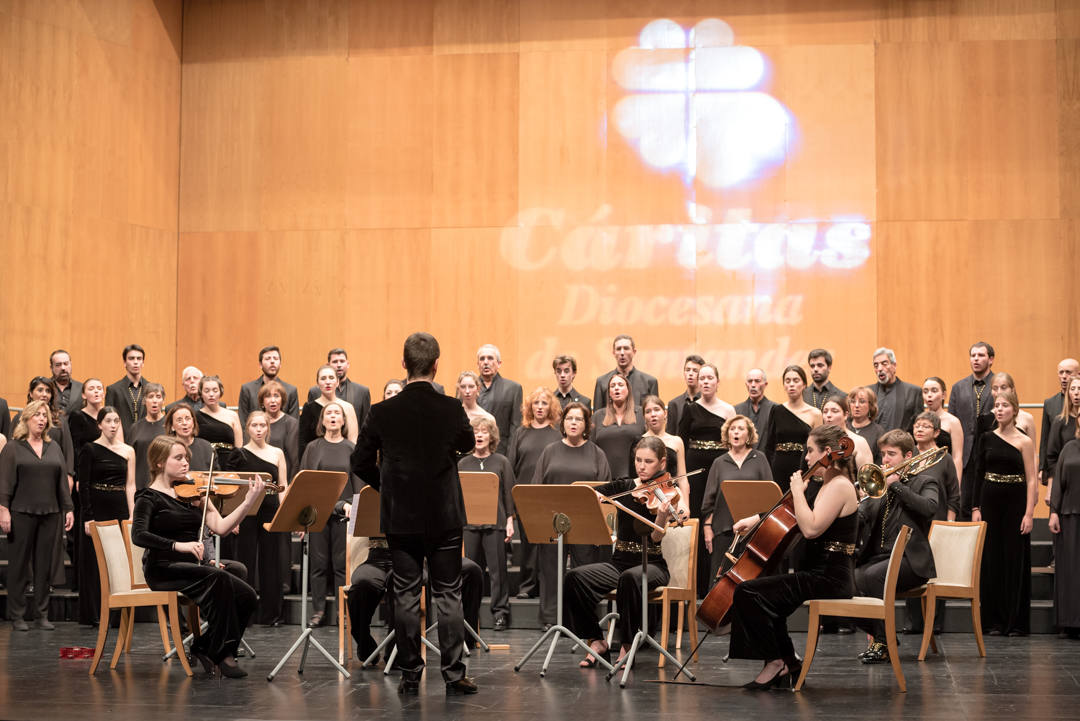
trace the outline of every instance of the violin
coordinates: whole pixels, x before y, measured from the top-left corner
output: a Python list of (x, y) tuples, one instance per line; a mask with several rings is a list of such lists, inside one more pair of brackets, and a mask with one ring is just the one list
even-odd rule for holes
[(214, 472), (194, 471), (186, 478), (172, 483), (177, 497), (183, 500), (192, 500), (210, 495), (219, 498), (231, 498), (241, 489), (251, 485), (255, 480), (263, 479), (267, 494), (276, 494), (284, 491), (283, 487), (270, 481), (271, 477), (269, 473), (247, 472)]
[(644, 505), (651, 512), (656, 514), (662, 509), (666, 509), (675, 523), (681, 527), (683, 519), (678, 509), (678, 505), (681, 499), (681, 494), (677, 484), (670, 474), (665, 471), (655, 476), (629, 492), (632, 497)]

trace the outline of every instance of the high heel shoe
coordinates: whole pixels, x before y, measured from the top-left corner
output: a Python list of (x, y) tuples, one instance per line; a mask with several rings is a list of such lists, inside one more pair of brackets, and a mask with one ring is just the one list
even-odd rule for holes
[(779, 688), (789, 690), (793, 688), (793, 677), (792, 673), (788, 671), (785, 665), (773, 677), (764, 682), (760, 682), (753, 680), (743, 685), (743, 689), (757, 691), (769, 690), (773, 688)]
[(203, 653), (198, 651), (192, 650), (189, 655), (199, 662), (202, 666), (207, 677), (214, 677), (217, 666), (210, 658)]
[(220, 673), (223, 677), (236, 679), (246, 677), (248, 674), (231, 659), (226, 659), (219, 666)]
[(590, 646), (590, 651), (586, 658), (579, 663), (579, 668), (595, 668), (599, 663), (598, 658), (604, 658), (602, 659), (610, 664), (610, 647), (606, 647), (604, 651), (600, 652)]

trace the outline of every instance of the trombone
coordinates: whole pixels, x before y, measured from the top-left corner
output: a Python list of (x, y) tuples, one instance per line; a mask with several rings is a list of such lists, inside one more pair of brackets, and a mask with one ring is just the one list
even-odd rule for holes
[(867, 464), (858, 469), (856, 486), (864, 496), (874, 498), (882, 497), (887, 487), (885, 480), (890, 475), (899, 474), (902, 480), (912, 476), (918, 475), (938, 462), (947, 450), (943, 447), (935, 447), (891, 467), (883, 468), (875, 464)]

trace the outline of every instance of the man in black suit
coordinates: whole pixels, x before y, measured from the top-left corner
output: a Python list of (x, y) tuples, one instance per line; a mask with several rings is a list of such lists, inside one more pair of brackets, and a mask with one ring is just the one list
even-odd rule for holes
[(388, 539), (393, 569), (395, 630), (402, 676), (398, 691), (403, 694), (417, 694), (424, 664), (420, 654), (420, 600), (422, 573), (425, 559), (439, 620), (438, 631), (442, 674), (448, 694), (477, 692), (476, 684), (467, 677), (463, 658), (464, 624), (461, 590), (463, 528), (466, 520), (463, 495), (457, 468), (457, 454), (469, 451), (476, 441), (460, 400), (436, 393), (431, 383), (437, 371), (440, 350), (437, 340), (428, 333), (414, 333), (404, 341), (403, 362), (408, 382), (401, 393), (372, 406), (351, 458), (353, 473), (380, 492), (380, 529)]
[(990, 376), (995, 354), (993, 347), (988, 343), (980, 341), (969, 347), (969, 363), (973, 373), (952, 385), (948, 399), (948, 411), (959, 419), (964, 436), (963, 456), (963, 472), (961, 480), (961, 509), (957, 520), (969, 521), (971, 513), (974, 465), (973, 454), (979, 428), (979, 417), (992, 417), (993, 399), (990, 387)]
[[(933, 556), (928, 539), (929, 529), (939, 506), (940, 488), (935, 476), (923, 474), (904, 480), (893, 474), (886, 478), (886, 491), (880, 498), (864, 500), (859, 507), (860, 548), (857, 556), (855, 574), (856, 595), (882, 598), (892, 548), (902, 526), (910, 526), (912, 532), (903, 556), (897, 579), (896, 591), (906, 591), (921, 585), (936, 574)], [(894, 429), (884, 433), (878, 441), (883, 466), (890, 467), (914, 456), (915, 443), (911, 435), (904, 431)], [(884, 622), (875, 620), (861, 620), (858, 626), (874, 636), (869, 646), (858, 658), (868, 664), (889, 662), (889, 654), (885, 642)]]
[(56, 386), (57, 394), (57, 406), (67, 413), (80, 409), (85, 403), (82, 397), (83, 383), (72, 379), (72, 365), (70, 355), (66, 350), (59, 349), (50, 354), (50, 368), (52, 379)]
[(766, 434), (772, 409), (777, 404), (764, 396), (768, 383), (766, 373), (761, 368), (754, 368), (747, 371), (745, 378), (745, 384), (748, 394), (747, 400), (734, 406), (736, 413), (749, 418), (754, 425), (760, 439), (755, 448), (762, 449), (767, 446)]
[(1061, 415), (1064, 407), (1064, 401), (1069, 382), (1073, 376), (1080, 374), (1080, 362), (1072, 358), (1065, 358), (1057, 365), (1057, 373), (1061, 391), (1044, 400), (1039, 449), (1039, 476), (1042, 483), (1046, 483), (1044, 472), (1047, 468), (1046, 455), (1049, 444), (1051, 427), (1053, 420)]
[(658, 382), (656, 378), (637, 369), (634, 365), (634, 359), (636, 355), (636, 346), (632, 337), (625, 334), (619, 334), (613, 341), (612, 353), (616, 363), (616, 368), (600, 376), (596, 381), (594, 392), (592, 408), (596, 411), (607, 406), (607, 390), (609, 381), (614, 374), (619, 373), (627, 377), (636, 404), (640, 406), (646, 395), (659, 395)]
[[(327, 363), (335, 370), (339, 383), (336, 393), (337, 397), (351, 404), (355, 410), (358, 425), (362, 428), (371, 405), (371, 397), (369, 388), (361, 384), (352, 381), (346, 376), (350, 366), (346, 351), (341, 348), (334, 348), (328, 352)], [(307, 398), (308, 402), (315, 401), (322, 393), (317, 385), (312, 385), (309, 390)]]
[(125, 438), (130, 438), (131, 427), (146, 415), (144, 401), (145, 387), (148, 382), (143, 378), (142, 373), (145, 357), (145, 350), (139, 344), (130, 344), (123, 349), (123, 358), (125, 369), (125, 377), (106, 387), (105, 405), (114, 407), (118, 410)]
[(502, 364), (500, 351), (495, 345), (485, 344), (478, 349), (477, 354), (478, 373), (481, 381), (477, 403), (494, 417), (499, 431), (500, 440), (496, 451), (505, 455), (509, 447), (509, 443), (517, 429), (521, 424), (521, 410), (523, 399), (523, 392), (520, 383), (502, 377), (499, 371)]
[(267, 346), (259, 350), (259, 363), (263, 373), (256, 379), (244, 384), (241, 388), (238, 404), (238, 413), (242, 427), (246, 427), (246, 420), (249, 413), (258, 409), (258, 393), (263, 384), (272, 380), (276, 380), (285, 388), (287, 397), (285, 403), (284, 412), (295, 417), (299, 417), (299, 406), (296, 386), (283, 381), (278, 375), (282, 361), (281, 350), (276, 346)]
[(699, 355), (691, 354), (684, 359), (683, 373), (686, 391), (668, 402), (667, 411), (666, 432), (674, 435), (678, 435), (678, 425), (681, 414), (687, 405), (697, 400), (701, 396), (698, 387), (698, 373), (706, 361)]
[(577, 366), (576, 359), (569, 355), (559, 355), (553, 359), (552, 366), (556, 380), (556, 388), (554, 394), (563, 409), (570, 403), (575, 402), (581, 403), (587, 408), (591, 408), (591, 400), (576, 390), (573, 385), (577, 372)]
[(886, 430), (900, 429), (910, 433), (913, 428), (914, 419), (923, 408), (923, 403), (921, 387), (899, 380), (896, 375), (897, 361), (893, 350), (882, 347), (874, 351), (873, 358), (873, 366), (878, 382), (871, 386), (877, 395), (878, 411), (876, 422)]
[(809, 351), (808, 361), (812, 382), (804, 389), (803, 396), (804, 401), (812, 405), (820, 411), (828, 398), (834, 395), (846, 396), (847, 394), (834, 385), (829, 379), (833, 362), (833, 358), (830, 351), (820, 348)]

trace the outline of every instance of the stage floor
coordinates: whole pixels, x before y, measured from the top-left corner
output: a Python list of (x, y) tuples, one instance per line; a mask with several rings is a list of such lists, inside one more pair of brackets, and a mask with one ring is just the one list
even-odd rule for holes
[[(419, 697), (398, 697), (396, 673), (385, 677), (380, 669), (363, 670), (353, 661), (351, 679), (340, 678), (319, 654), (309, 654), (305, 674), (297, 675), (298, 653), (271, 684), (264, 679), (298, 634), (298, 627), (253, 628), (246, 637), (258, 656), (239, 661), (251, 675), (238, 681), (185, 676), (176, 660), (162, 665), (160, 640), (155, 625), (138, 625), (131, 655), (125, 655), (116, 671), (109, 671), (107, 652), (95, 677), (88, 676), (89, 660), (60, 660), (61, 646), (93, 646), (95, 631), (71, 623), (59, 624), (55, 632), (14, 633), (6, 621), (0, 631), (0, 654), (5, 672), (0, 680), (0, 719), (61, 718), (170, 721), (174, 719), (290, 719), (401, 718), (403, 713), (431, 720), (456, 719), (652, 719), (674, 715), (817, 719), (984, 719), (1075, 719), (1080, 701), (1080, 643), (1046, 635), (1023, 638), (986, 638), (987, 659), (978, 659), (971, 634), (945, 634), (940, 643), (943, 653), (918, 663), (916, 637), (902, 637), (901, 655), (909, 692), (899, 694), (890, 665), (866, 667), (853, 657), (865, 647), (864, 636), (823, 636), (804, 691), (752, 693), (738, 687), (757, 673), (759, 662), (721, 660), (727, 649), (727, 638), (707, 640), (694, 670), (700, 682), (695, 685), (660, 684), (655, 653), (642, 656), (625, 690), (606, 682), (602, 671), (579, 669), (566, 641), (560, 644), (545, 679), (539, 678), (540, 654), (517, 674), (512, 667), (539, 635), (533, 631), (486, 632), (488, 642), (510, 644), (510, 651), (474, 652), (468, 668), (482, 690), (475, 696), (446, 698), (436, 662), (425, 676)], [(337, 629), (323, 628), (316, 636), (336, 655)], [(803, 648), (803, 636), (796, 636), (796, 648)]]

